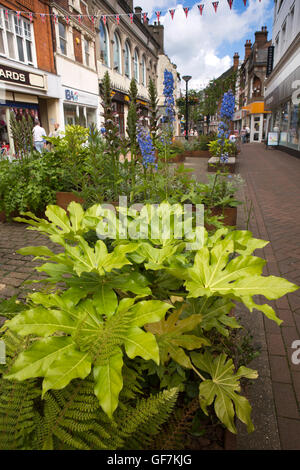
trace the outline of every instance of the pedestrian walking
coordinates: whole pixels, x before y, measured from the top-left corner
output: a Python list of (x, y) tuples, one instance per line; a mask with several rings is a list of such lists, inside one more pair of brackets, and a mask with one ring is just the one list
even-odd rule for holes
[(248, 144), (250, 141), (250, 128), (248, 127), (246, 127), (246, 140)]
[(46, 132), (44, 128), (40, 126), (40, 124), (39, 120), (35, 120), (35, 125), (33, 129), (33, 140), (35, 149), (40, 153), (42, 153), (42, 151), (45, 146), (46, 142), (44, 138), (46, 136)]
[(246, 141), (246, 135), (247, 133), (245, 125), (241, 131), (241, 135), (242, 143), (244, 144)]
[(55, 123), (54, 126), (54, 131), (52, 131), (49, 135), (49, 137), (60, 137), (61, 131), (59, 129), (60, 126), (59, 123)]

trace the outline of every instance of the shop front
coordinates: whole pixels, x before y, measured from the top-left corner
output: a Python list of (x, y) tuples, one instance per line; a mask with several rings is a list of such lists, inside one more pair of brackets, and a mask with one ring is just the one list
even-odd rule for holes
[(254, 143), (258, 143), (266, 139), (267, 118), (270, 111), (265, 110), (264, 102), (254, 102), (242, 108), (244, 112), (245, 110), (247, 114), (246, 117), (246, 123), (245, 127), (250, 127), (250, 142)]
[(268, 132), (278, 132), (279, 136), (279, 148), (299, 157), (300, 155), (300, 65), (297, 69), (267, 95), (266, 102), (266, 106), (271, 112), (268, 127)]
[(64, 126), (77, 124), (83, 127), (89, 128), (93, 125), (97, 126), (97, 115), (99, 96), (93, 94), (67, 87), (63, 87), (63, 96), (64, 100), (63, 102)]

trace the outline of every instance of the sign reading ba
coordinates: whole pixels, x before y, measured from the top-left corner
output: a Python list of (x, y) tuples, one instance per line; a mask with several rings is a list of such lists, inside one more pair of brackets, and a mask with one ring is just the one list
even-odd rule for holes
[(65, 99), (69, 101), (78, 102), (79, 97), (78, 92), (68, 89), (66, 89), (65, 92)]

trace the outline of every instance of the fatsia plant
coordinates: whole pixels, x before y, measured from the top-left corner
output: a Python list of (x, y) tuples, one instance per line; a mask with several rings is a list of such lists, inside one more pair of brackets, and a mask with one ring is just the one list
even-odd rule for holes
[[(21, 220), (31, 224), (29, 228), (44, 233), (64, 250), (57, 255), (46, 247), (28, 247), (18, 251), (24, 255), (32, 255), (47, 262), (36, 269), (47, 274), (46, 281), (53, 284), (53, 294), (37, 293), (29, 295), (27, 304), (29, 308), (4, 324), (4, 328), (29, 339), (27, 350), (18, 353), (6, 380), (25, 380), (43, 376), (43, 397), (52, 390), (62, 390), (75, 380), (84, 380), (92, 373), (94, 384), (94, 392), (103, 410), (111, 417), (117, 410), (123, 380), (124, 360), (152, 365), (159, 364), (168, 374), (176, 364), (192, 374), (199, 388), (199, 403), (205, 413), (213, 404), (217, 417), (234, 433), (233, 413), (246, 424), (250, 432), (253, 428), (250, 417), (251, 406), (240, 394), (240, 378), (256, 378), (256, 372), (244, 367), (234, 371), (232, 358), (218, 352), (210, 342), (207, 333), (213, 331), (228, 337), (230, 330), (241, 327), (231, 312), (237, 302), (242, 302), (251, 312), (255, 307), (280, 325), (280, 320), (269, 304), (257, 305), (252, 297), (260, 294), (272, 301), (299, 288), (286, 280), (273, 276), (262, 276), (265, 260), (253, 255), (254, 250), (263, 248), (268, 242), (254, 238), (250, 231), (231, 231), (223, 227), (210, 236), (203, 227), (191, 227), (179, 238), (173, 230), (178, 229), (180, 206), (171, 207), (164, 203), (155, 208), (147, 205), (139, 211), (119, 209), (124, 217), (116, 219), (111, 215), (105, 215), (99, 205), (84, 211), (77, 203), (71, 203), (67, 213), (55, 206), (49, 206), (46, 213), (49, 221), (39, 219), (29, 213)], [(116, 235), (90, 243), (85, 239), (90, 231), (101, 236), (104, 221), (112, 223)], [(147, 223), (154, 221), (155, 236), (147, 230)], [(63, 292), (56, 290), (63, 281), (65, 288)], [(202, 235), (193, 244), (196, 233)], [(126, 226), (128, 230), (126, 239), (123, 232)], [(166, 220), (169, 209), (170, 223)]]
[(118, 398), (123, 385), (122, 370), (124, 349), (128, 357), (132, 359), (139, 356), (146, 360), (152, 360), (159, 364), (159, 352), (155, 337), (152, 333), (143, 331), (143, 325), (161, 319), (171, 307), (169, 303), (153, 300), (135, 302), (136, 298), (123, 298), (119, 303), (116, 294), (111, 290), (111, 296), (102, 291), (90, 298), (78, 302), (79, 296), (68, 291), (62, 295), (49, 295), (38, 293), (31, 296), (33, 305), (30, 309), (8, 321), (5, 326), (22, 336), (34, 335), (29, 348), (20, 354), (6, 377), (7, 379), (22, 380), (43, 376), (43, 395), (50, 389), (59, 390), (64, 388), (75, 378), (85, 379), (92, 370), (95, 382), (94, 391), (103, 410), (111, 417), (118, 405)]

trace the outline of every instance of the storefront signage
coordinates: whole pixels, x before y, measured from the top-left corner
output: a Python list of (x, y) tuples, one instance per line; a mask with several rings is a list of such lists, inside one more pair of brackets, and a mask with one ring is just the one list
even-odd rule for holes
[(279, 133), (277, 132), (269, 132), (268, 135), (268, 146), (278, 146), (279, 144)]
[(79, 98), (79, 96), (78, 92), (69, 89), (65, 89), (65, 98), (67, 101), (78, 102)]
[(267, 67), (266, 76), (268, 76), (272, 73), (273, 69), (274, 57), (274, 46), (269, 46), (268, 49), (267, 63)]
[(4, 65), (0, 65), (0, 81), (3, 81), (17, 84), (30, 86), (36, 88), (45, 88), (44, 83), (44, 75), (37, 74), (23, 70), (17, 69)]

